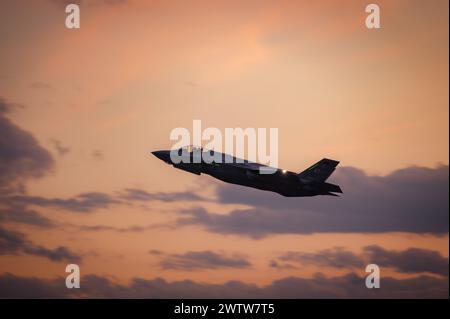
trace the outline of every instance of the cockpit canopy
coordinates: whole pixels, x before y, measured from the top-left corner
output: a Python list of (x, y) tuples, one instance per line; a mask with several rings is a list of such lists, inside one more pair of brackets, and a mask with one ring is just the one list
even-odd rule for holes
[(204, 148), (193, 145), (187, 145), (189, 146), (184, 146), (180, 149), (183, 150), (185, 150), (190, 153), (191, 153), (196, 150), (201, 152), (203, 149)]

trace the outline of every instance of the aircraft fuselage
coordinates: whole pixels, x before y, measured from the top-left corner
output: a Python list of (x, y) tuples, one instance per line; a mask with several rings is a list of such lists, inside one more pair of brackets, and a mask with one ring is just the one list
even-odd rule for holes
[[(284, 196), (291, 197), (297, 197), (321, 195), (329, 195), (338, 196), (330, 192), (342, 192), (339, 186), (312, 179), (302, 179), (301, 174), (297, 174), (286, 170), (274, 169), (272, 174), (261, 174), (258, 167), (267, 167), (261, 164), (251, 162), (222, 154), (220, 162), (206, 161), (202, 159), (197, 162), (192, 160), (188, 162), (174, 163), (170, 157), (170, 151), (155, 151), (152, 154), (167, 163), (177, 168), (197, 175), (206, 174), (225, 182), (278, 193)], [(228, 162), (224, 159), (228, 156)], [(336, 166), (337, 162), (333, 161)]]

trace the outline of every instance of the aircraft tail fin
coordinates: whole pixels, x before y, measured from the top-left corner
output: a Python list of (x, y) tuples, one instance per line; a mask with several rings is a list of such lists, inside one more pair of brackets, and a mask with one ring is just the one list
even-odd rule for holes
[(298, 176), (302, 181), (309, 182), (324, 182), (334, 171), (339, 162), (331, 159), (324, 158), (310, 167), (304, 171), (298, 174)]

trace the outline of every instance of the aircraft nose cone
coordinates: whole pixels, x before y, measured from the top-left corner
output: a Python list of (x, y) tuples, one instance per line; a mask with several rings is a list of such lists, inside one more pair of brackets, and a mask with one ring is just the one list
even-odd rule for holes
[(153, 151), (152, 154), (159, 159), (167, 163), (171, 163), (170, 156), (170, 152), (168, 151)]

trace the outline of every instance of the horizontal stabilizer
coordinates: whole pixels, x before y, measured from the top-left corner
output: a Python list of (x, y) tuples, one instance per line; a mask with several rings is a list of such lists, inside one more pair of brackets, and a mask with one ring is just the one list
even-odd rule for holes
[(343, 193), (339, 185), (337, 185), (329, 183), (324, 183), (323, 187), (324, 187), (326, 191), (331, 192), (339, 193)]
[(329, 192), (325, 195), (328, 195), (333, 196), (340, 197), (339, 195)]

